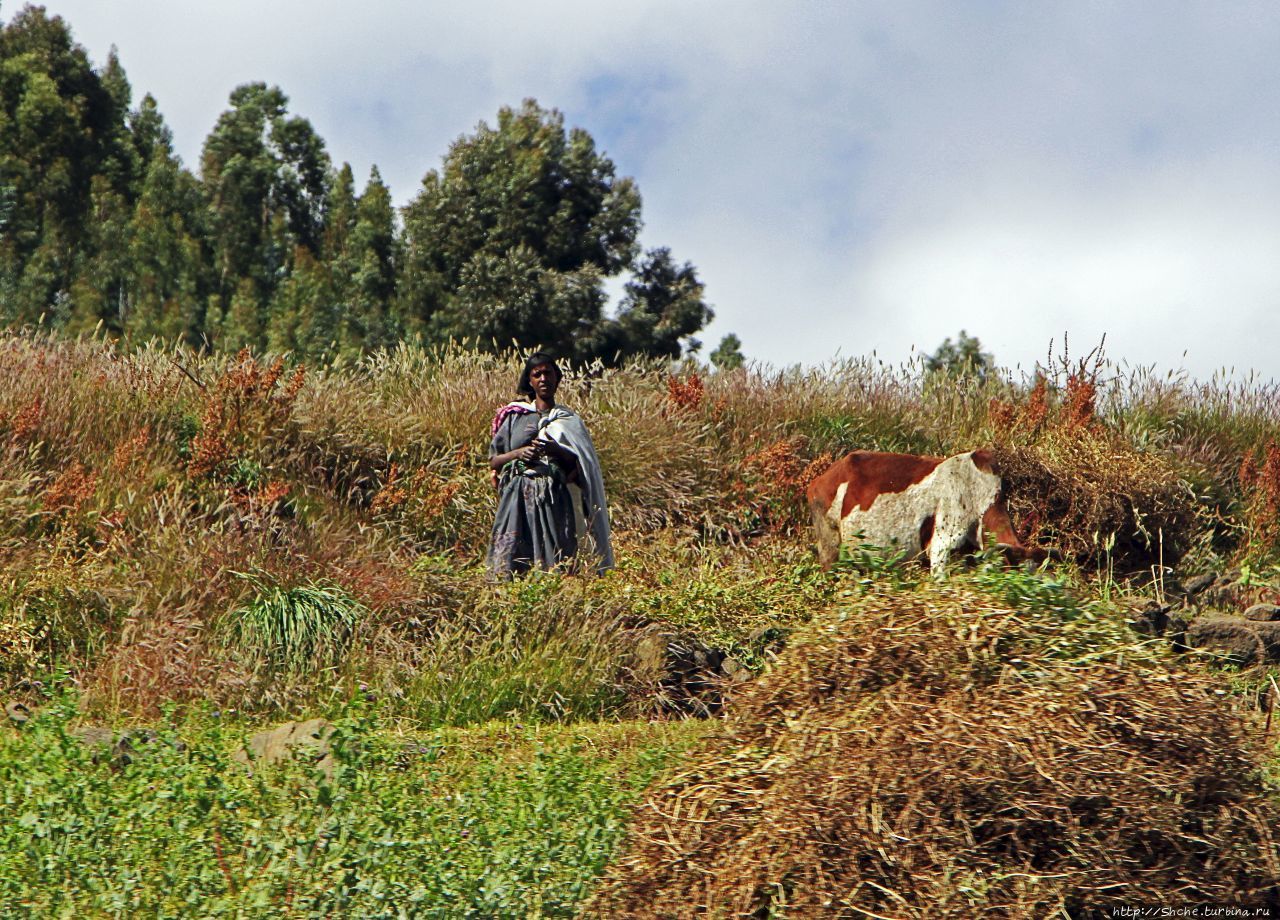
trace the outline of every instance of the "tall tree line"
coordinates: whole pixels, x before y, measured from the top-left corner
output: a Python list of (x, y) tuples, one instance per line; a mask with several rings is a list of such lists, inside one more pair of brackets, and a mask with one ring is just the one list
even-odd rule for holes
[[(73, 334), (101, 328), (131, 344), (158, 338), (208, 348), (288, 351), (311, 360), (364, 353), (412, 336), (429, 343), (466, 339), (479, 348), (541, 345), (573, 358), (614, 362), (633, 355), (676, 357), (700, 347), (694, 336), (712, 317), (694, 266), (678, 262), (666, 247), (640, 250), (641, 198), (633, 180), (620, 176), (586, 131), (565, 128), (562, 115), (529, 99), (453, 142), (439, 169), (428, 172), (416, 197), (398, 214), (376, 167), (360, 189), (349, 165), (335, 166), (310, 121), (289, 112), (287, 97), (279, 88), (256, 82), (237, 87), (203, 145), (198, 175), (185, 168), (174, 152), (172, 135), (150, 94), (134, 105), (128, 78), (114, 51), (104, 66), (95, 69), (63, 20), (28, 5), (0, 31), (0, 324), (44, 324)], [(625, 276), (623, 302), (607, 316), (606, 280)]]

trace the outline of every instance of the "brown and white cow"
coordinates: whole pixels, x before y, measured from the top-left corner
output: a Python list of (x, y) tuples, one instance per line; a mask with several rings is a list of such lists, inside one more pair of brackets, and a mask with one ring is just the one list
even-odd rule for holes
[(931, 570), (941, 576), (951, 553), (969, 548), (980, 548), (989, 534), (1012, 561), (1044, 557), (1042, 551), (1026, 549), (1018, 539), (1007, 512), (1001, 479), (989, 451), (978, 450), (946, 458), (863, 451), (857, 451), (837, 461), (808, 486), (807, 493), (817, 537), (819, 559), (827, 566), (836, 560), (842, 545), (852, 548), (862, 544), (902, 551), (911, 559), (927, 551)]

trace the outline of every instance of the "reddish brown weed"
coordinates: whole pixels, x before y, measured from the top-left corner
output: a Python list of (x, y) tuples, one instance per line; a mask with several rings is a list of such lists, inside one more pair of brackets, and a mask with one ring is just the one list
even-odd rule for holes
[(1023, 423), (1029, 431), (1035, 432), (1040, 430), (1045, 423), (1048, 413), (1048, 386), (1047, 379), (1043, 373), (1037, 373), (1034, 384), (1028, 398), (1023, 414)]
[(1253, 548), (1271, 552), (1280, 540), (1280, 442), (1272, 440), (1263, 448), (1261, 461), (1252, 453), (1246, 453), (1240, 466), (1239, 475), (1245, 510), (1245, 524), (1248, 535), (1246, 552)]
[(118, 475), (123, 473), (133, 466), (138, 459), (143, 456), (151, 445), (153, 439), (152, 428), (148, 423), (137, 434), (119, 442), (114, 450), (110, 466), (111, 471)]
[(80, 461), (75, 461), (46, 488), (42, 498), (42, 505), (45, 511), (74, 514), (93, 496), (97, 482), (97, 474), (89, 470)]
[(776, 441), (748, 455), (743, 461), (744, 477), (737, 485), (738, 494), (754, 506), (762, 521), (768, 528), (785, 530), (797, 528), (805, 520), (804, 495), (808, 484), (830, 465), (833, 459), (829, 451), (811, 459), (803, 456), (805, 442), (800, 437)]
[(701, 376), (696, 371), (690, 373), (683, 379), (670, 374), (667, 379), (667, 395), (668, 403), (676, 409), (688, 411), (696, 411), (702, 407), (705, 397), (705, 387)]
[(408, 498), (408, 492), (398, 481), (399, 469), (397, 464), (392, 463), (390, 467), (385, 481), (372, 500), (370, 507), (371, 513), (375, 515), (386, 514), (403, 505)]
[(1098, 424), (1096, 415), (1097, 386), (1095, 377), (1082, 370), (1068, 376), (1064, 402), (1064, 425), (1069, 430), (1094, 427)]
[(265, 368), (246, 349), (241, 351), (231, 366), (207, 388), (199, 433), (192, 441), (188, 469), (194, 477), (216, 476), (229, 463), (249, 449), (260, 445), (285, 426), (305, 379), (305, 367), (299, 366), (283, 386), (279, 386), (285, 367), (283, 359), (278, 358)]
[(10, 428), (10, 438), (12, 443), (19, 444), (26, 442), (39, 428), (44, 415), (44, 401), (42, 397), (37, 396), (31, 403), (16, 415)]

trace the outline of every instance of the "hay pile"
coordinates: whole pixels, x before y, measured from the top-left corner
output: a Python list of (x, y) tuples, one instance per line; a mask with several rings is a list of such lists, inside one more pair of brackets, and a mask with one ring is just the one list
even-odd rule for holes
[(748, 686), (729, 704), (727, 724), (684, 771), (640, 806), (629, 835), (590, 907), (592, 915), (639, 917), (934, 917), (1087, 915), (1117, 904), (1280, 904), (1280, 852), (1272, 835), (1280, 815), (1259, 781), (1261, 731), (1247, 726), (1202, 677), (1171, 673), (1153, 661), (1094, 659), (1071, 663), (1079, 649), (1052, 637), (1064, 634), (1087, 640), (1059, 609), (1010, 610), (971, 588), (928, 585), (912, 593), (872, 594), (789, 650), (769, 676)]
[(1197, 516), (1204, 513), (1193, 491), (1166, 457), (1153, 451), (1142, 451), (1117, 438), (1087, 429), (1053, 432), (1031, 445), (998, 446), (995, 454), (1006, 487), (1009, 508), (1023, 535), (1032, 543), (1056, 549), (1064, 557), (1087, 565), (1110, 561), (1120, 572), (1141, 569), (1155, 563), (1172, 566), (1188, 550), (1197, 530)]

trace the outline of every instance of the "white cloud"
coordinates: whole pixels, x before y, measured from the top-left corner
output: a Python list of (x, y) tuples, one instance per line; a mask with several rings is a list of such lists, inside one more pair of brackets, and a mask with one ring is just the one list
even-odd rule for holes
[(1077, 346), (1095, 344), (1105, 332), (1111, 357), (1172, 367), (1182, 363), (1203, 377), (1222, 365), (1239, 364), (1240, 353), (1280, 333), (1274, 253), (1280, 250), (1280, 215), (1275, 194), (1258, 198), (1230, 174), (1212, 177), (1160, 176), (1089, 198), (1071, 197), (1067, 189), (1028, 194), (981, 208), (965, 208), (878, 242), (866, 256), (861, 277), (850, 281), (854, 296), (868, 315), (894, 317), (875, 345), (893, 354), (913, 344), (928, 349), (962, 326), (979, 335), (996, 355), (1028, 363), (1044, 356), (1049, 340), (1069, 331)]
[(568, 0), (438, 3), (274, 0), (176, 3), (159, 0), (48, 0), (99, 62), (114, 41), (136, 90), (155, 93), (190, 166), (233, 86), (254, 79), (278, 84), (291, 96), (293, 111), (311, 119), (337, 161), (350, 160), (360, 176), (375, 162), (402, 202), (457, 136), (527, 95), (564, 110), (570, 122), (587, 128), (644, 193), (647, 245), (667, 245), (699, 268), (719, 317), (703, 341), (736, 331), (750, 356), (785, 364), (869, 351), (897, 360), (967, 328), (1004, 362), (1030, 365), (1065, 328), (1082, 347), (1107, 331), (1110, 355), (1170, 367), (1182, 363), (1202, 377), (1224, 362), (1269, 371), (1280, 302), (1280, 220), (1280, 9), (1269, 3), (973, 4), (887, 0), (866, 3), (654, 0), (609, 5)]

